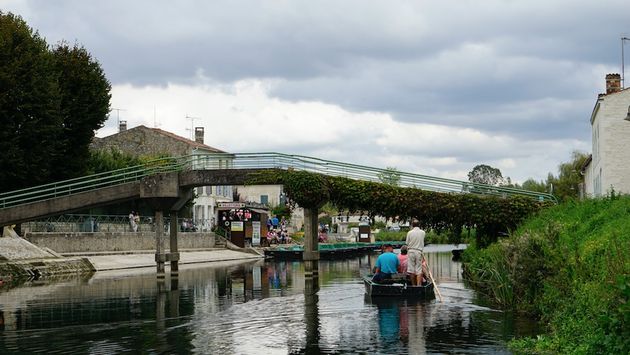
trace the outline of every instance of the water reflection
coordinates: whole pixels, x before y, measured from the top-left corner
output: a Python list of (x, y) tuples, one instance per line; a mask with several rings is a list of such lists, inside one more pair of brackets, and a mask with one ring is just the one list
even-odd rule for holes
[(101, 353), (125, 352), (254, 354), (267, 353), (379, 353), (506, 352), (504, 341), (524, 330), (523, 326), (531, 323), (518, 323), (509, 315), (480, 306), (480, 299), (461, 282), (460, 264), (452, 261), (449, 252), (428, 253), (429, 263), (445, 298), (444, 302), (414, 302), (407, 300), (376, 300), (365, 298), (361, 276), (368, 273), (376, 259), (374, 254), (346, 260), (321, 261), (317, 264), (319, 277), (304, 277), (314, 272), (304, 263), (295, 261), (231, 263), (181, 268), (179, 277), (156, 283), (154, 269), (95, 274), (91, 279), (72, 278), (50, 282), (39, 282), (0, 292), (0, 353), (24, 352)]

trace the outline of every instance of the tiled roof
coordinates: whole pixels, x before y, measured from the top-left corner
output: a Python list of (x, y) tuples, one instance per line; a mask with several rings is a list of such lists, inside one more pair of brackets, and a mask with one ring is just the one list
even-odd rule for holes
[(219, 153), (225, 153), (225, 151), (200, 143), (194, 141), (180, 136), (170, 132), (157, 128), (152, 128), (141, 125), (132, 129), (143, 127), (141, 128), (152, 130), (157, 133), (163, 135), (176, 139), (190, 145), (191, 146), (196, 148), (200, 148), (211, 151)]
[(178, 140), (194, 148), (198, 148), (218, 153), (226, 153), (226, 152), (216, 148), (200, 143), (194, 141), (180, 136), (170, 132), (157, 128), (147, 127), (143, 125), (140, 125), (135, 127), (131, 128), (126, 131), (116, 133), (112, 136), (126, 132), (136, 130), (148, 130), (152, 131), (157, 134), (164, 136), (170, 137), (170, 138)]

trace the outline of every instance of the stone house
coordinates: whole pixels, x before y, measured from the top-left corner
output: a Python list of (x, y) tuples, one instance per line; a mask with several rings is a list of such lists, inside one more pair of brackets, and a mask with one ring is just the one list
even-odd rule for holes
[[(102, 138), (94, 138), (90, 148), (96, 150), (105, 150), (116, 149), (122, 152), (136, 156), (157, 156), (162, 155), (175, 156), (201, 155), (211, 153), (227, 153), (216, 148), (204, 144), (204, 127), (196, 127), (194, 141), (160, 129), (147, 127), (142, 125), (126, 130), (126, 124), (121, 126), (118, 133)], [(197, 227), (203, 230), (208, 230), (213, 227), (217, 202), (231, 202), (233, 194), (231, 186), (205, 186), (196, 188), (196, 196), (192, 210), (193, 219)], [(219, 161), (220, 165), (228, 166), (229, 160)]]
[(582, 167), (583, 182), (581, 192), (582, 197), (595, 197), (604, 196), (613, 190), (617, 193), (630, 194), (630, 149), (627, 148), (630, 141), (630, 89), (623, 89), (621, 83), (621, 78), (619, 74), (607, 74), (606, 79), (606, 94), (599, 94), (590, 119), (592, 135), (592, 153)]

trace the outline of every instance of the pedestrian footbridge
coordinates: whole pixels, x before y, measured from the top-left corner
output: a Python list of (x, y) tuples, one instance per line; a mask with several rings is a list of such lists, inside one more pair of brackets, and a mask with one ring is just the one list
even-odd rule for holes
[[(305, 156), (276, 153), (214, 153), (212, 154), (194, 154), (189, 156), (159, 159), (141, 165), (23, 189), (0, 194), (0, 227), (49, 216), (136, 199), (163, 200), (175, 206), (182, 205), (192, 197), (191, 188), (198, 186), (223, 185), (243, 185), (250, 174), (266, 170), (289, 170), (304, 171), (359, 180), (380, 182), (383, 176), (392, 175), (390, 170), (332, 161)], [(549, 194), (533, 192), (519, 189), (493, 186), (405, 172), (395, 172), (398, 186), (448, 193), (467, 193), (507, 197), (512, 196), (524, 196), (543, 201), (556, 201), (555, 197)]]

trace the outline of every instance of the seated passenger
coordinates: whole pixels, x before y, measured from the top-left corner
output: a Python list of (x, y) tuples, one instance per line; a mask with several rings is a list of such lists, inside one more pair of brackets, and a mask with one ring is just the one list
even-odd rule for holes
[(372, 280), (377, 283), (382, 283), (384, 280), (391, 279), (392, 274), (396, 274), (400, 263), (397, 256), (393, 252), (393, 248), (391, 244), (386, 244), (384, 247), (384, 252), (377, 258), (376, 265), (376, 272)]
[(407, 270), (408, 260), (408, 254), (407, 256), (408, 249), (406, 245), (403, 245), (400, 250), (400, 254), (397, 255), (399, 262), (398, 272), (402, 274), (406, 274)]

